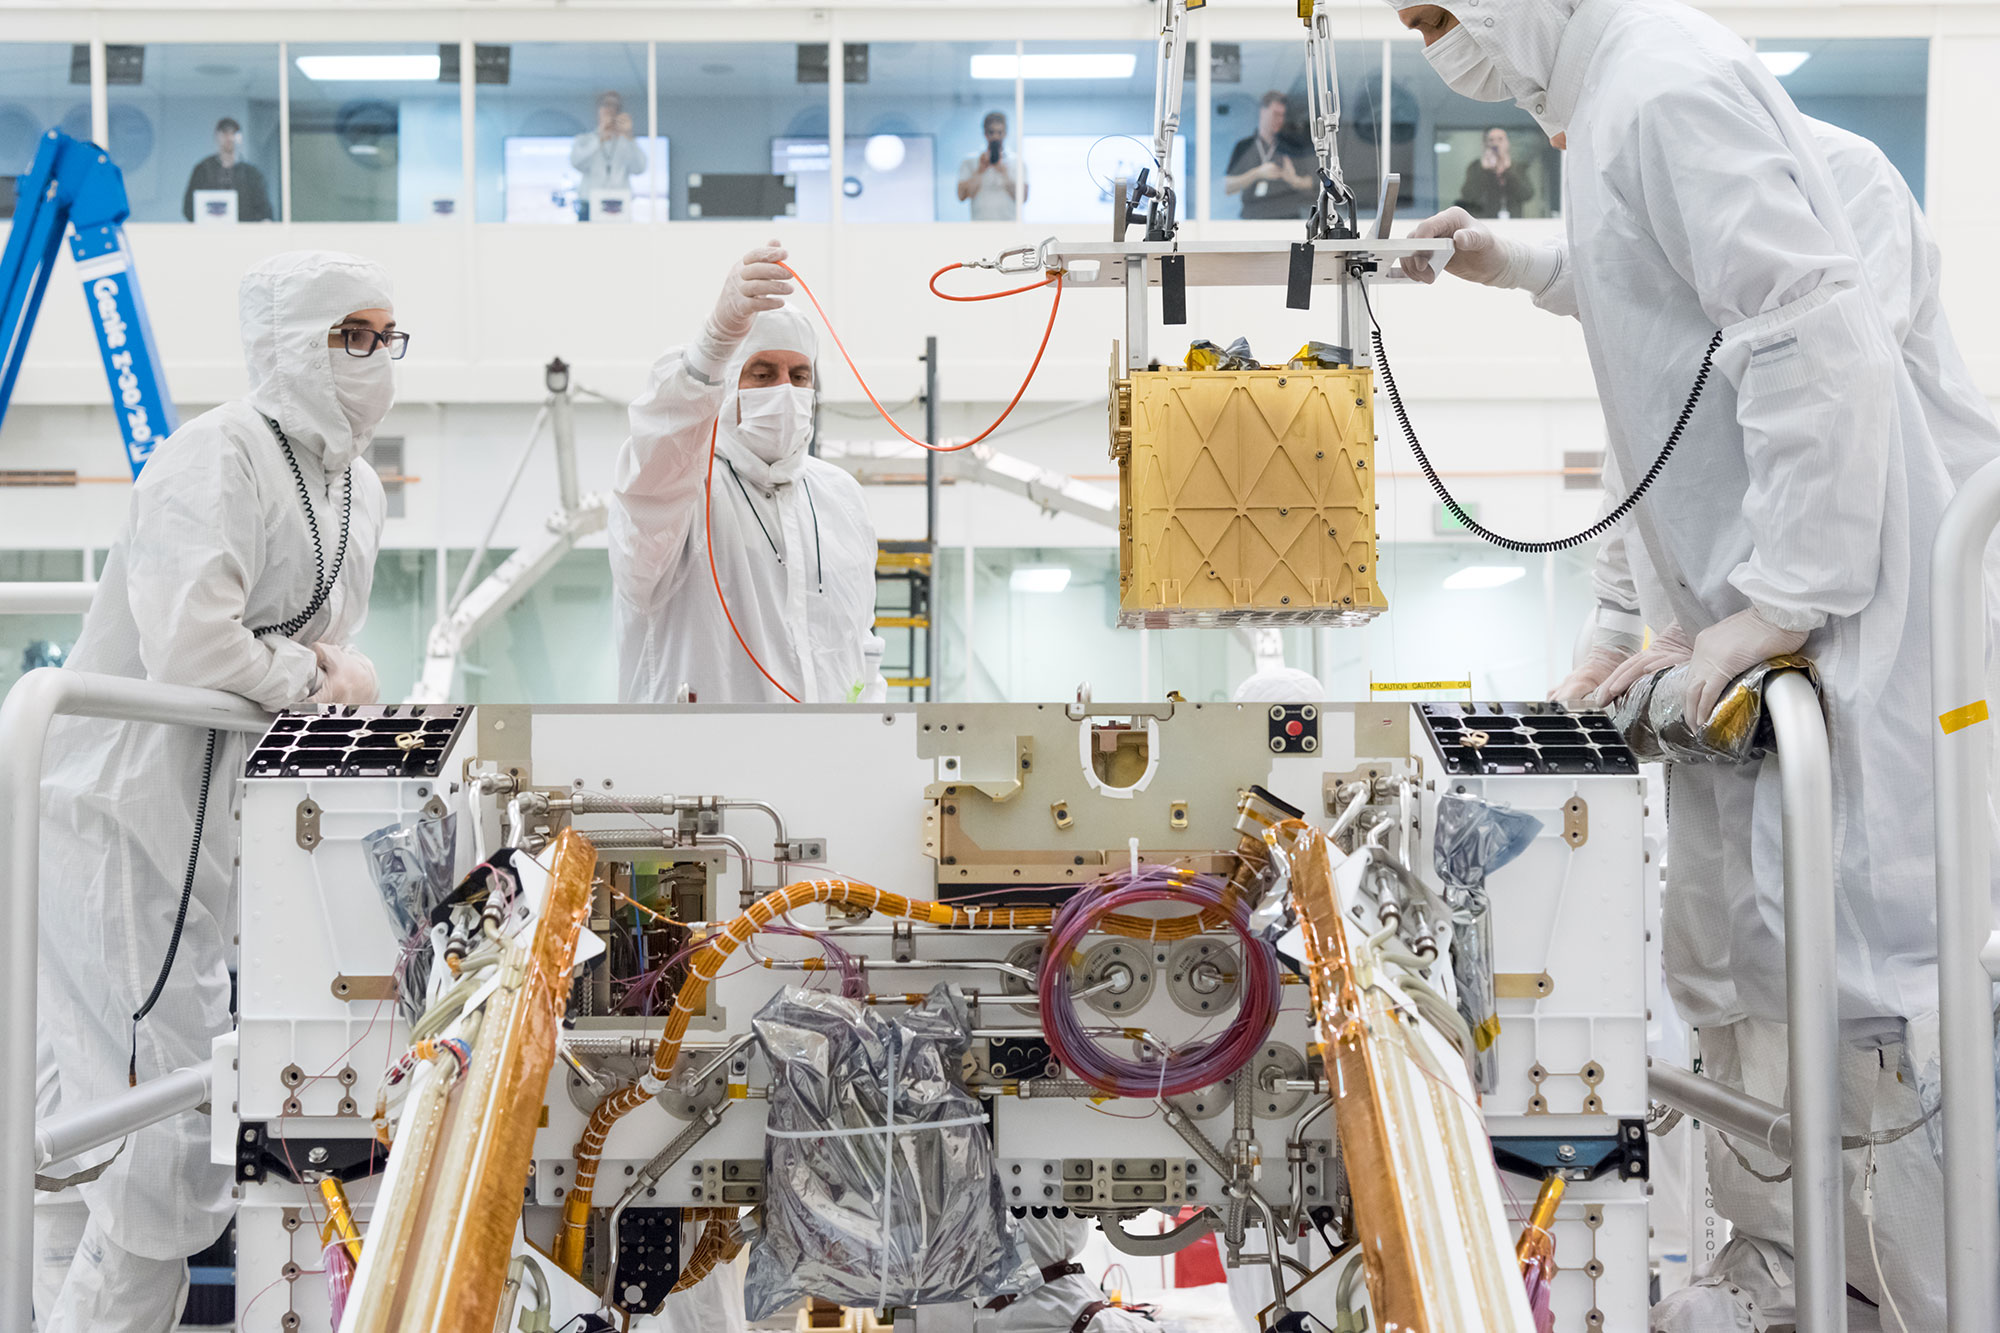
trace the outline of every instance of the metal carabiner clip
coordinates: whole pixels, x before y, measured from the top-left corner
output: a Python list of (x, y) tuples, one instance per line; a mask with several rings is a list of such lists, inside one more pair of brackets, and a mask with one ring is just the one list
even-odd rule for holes
[(995, 271), (1003, 274), (1026, 273), (1040, 270), (1041, 264), (1041, 254), (1034, 246), (1024, 246), (1003, 251), (994, 262)]

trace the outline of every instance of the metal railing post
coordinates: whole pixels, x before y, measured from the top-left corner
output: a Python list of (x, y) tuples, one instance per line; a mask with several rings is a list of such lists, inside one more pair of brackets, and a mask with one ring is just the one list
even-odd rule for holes
[(1931, 570), (1931, 686), (1940, 729), (1932, 733), (1939, 982), (1947, 1326), (1951, 1333), (1987, 1333), (2000, 1326), (2000, 1178), (1996, 1178), (1994, 1033), (1991, 977), (1980, 957), (1995, 929), (1990, 890), (1989, 768), (1995, 743), (1986, 694), (1987, 615), (1983, 571), (1985, 547), (2000, 521), (2000, 463), (1991, 463), (1967, 480), (1945, 512), (1933, 544)]
[(54, 582), (0, 583), (0, 614), (86, 614), (96, 591), (96, 582)]
[(188, 1110), (199, 1108), (210, 1100), (212, 1069), (206, 1066), (181, 1068), (94, 1103), (62, 1111), (36, 1126), (36, 1170), (41, 1170), (98, 1147), (108, 1144)]
[(1793, 1149), (1792, 1189), (1796, 1324), (1801, 1333), (1844, 1333), (1846, 1322), (1844, 1215), (1839, 1087), (1839, 1023), (1836, 972), (1837, 919), (1834, 898), (1832, 767), (1824, 714), (1816, 691), (1804, 673), (1789, 671), (1773, 674), (1766, 686), (1766, 707), (1774, 728), (1782, 786), (1782, 830), (1790, 1108)]
[(5, 949), (5, 967), (0, 969), (0, 1328), (31, 1328), (34, 1181), (36, 1157), (35, 1056), (38, 951), (40, 786), (48, 724), (59, 715), (170, 723), (262, 734), (271, 716), (237, 695), (55, 668), (41, 668), (23, 675), (0, 703), (0, 947)]

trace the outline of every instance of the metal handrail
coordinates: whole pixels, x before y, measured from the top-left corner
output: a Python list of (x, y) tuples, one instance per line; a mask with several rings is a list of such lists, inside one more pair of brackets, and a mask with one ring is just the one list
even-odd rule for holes
[(1983, 556), (2000, 518), (2000, 461), (1986, 465), (1963, 484), (1939, 523), (1931, 560), (1931, 687), (1939, 728), (1932, 733), (1938, 946), (1947, 1327), (1952, 1333), (1987, 1333), (2000, 1326), (2000, 1178), (1995, 1159), (1995, 1078), (1991, 975), (1982, 957), (1995, 933), (1990, 891), (1989, 768), (1995, 743), (1986, 694), (1986, 610)]
[(272, 716), (241, 697), (216, 691), (54, 668), (41, 668), (23, 675), (0, 704), (0, 865), (0, 942), (4, 942), (6, 965), (0, 969), (0, 1328), (31, 1328), (34, 1182), (36, 1159), (36, 992), (38, 961), (40, 790), (45, 743), (51, 719), (62, 715), (179, 724), (261, 735)]
[(0, 582), (0, 614), (83, 614), (88, 611), (98, 585), (93, 581), (50, 581), (46, 582)]
[(37, 1171), (117, 1140), (185, 1111), (197, 1109), (210, 1100), (212, 1069), (206, 1065), (178, 1069), (72, 1111), (63, 1111), (35, 1126)]
[(1674, 1065), (1655, 1062), (1648, 1067), (1648, 1089), (1651, 1099), (1697, 1118), (1707, 1126), (1735, 1135), (1788, 1163), (1792, 1157), (1791, 1116), (1788, 1110), (1762, 1101), (1739, 1090)]
[(1808, 676), (1796, 670), (1774, 673), (1767, 682), (1764, 701), (1774, 732), (1781, 779), (1789, 1092), (1793, 1163), (1792, 1186), (1796, 1316), (1798, 1333), (1844, 1333), (1846, 1326), (1844, 1203), (1839, 1087), (1839, 1021), (1836, 971), (1837, 919), (1834, 891), (1832, 764), (1822, 703)]

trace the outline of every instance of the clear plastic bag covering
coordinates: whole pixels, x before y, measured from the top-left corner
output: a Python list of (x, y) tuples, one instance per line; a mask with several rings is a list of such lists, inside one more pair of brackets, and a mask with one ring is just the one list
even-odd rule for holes
[(407, 1019), (414, 1021), (421, 1010), (431, 960), (429, 949), (421, 947), (431, 911), (450, 893), (454, 880), (456, 842), (456, 812), (435, 819), (423, 819), (413, 825), (390, 825), (365, 836), (361, 843), (383, 902), (410, 958), (399, 972), (401, 1006)]
[(1703, 725), (1696, 725), (1686, 715), (1689, 666), (1684, 664), (1658, 672), (1634, 684), (1610, 711), (1613, 724), (1640, 761), (1740, 763), (1761, 757), (1774, 743), (1763, 706), (1764, 684), (1774, 672), (1786, 669), (1804, 669), (1818, 690), (1820, 682), (1811, 659), (1799, 655), (1785, 655), (1757, 665), (1731, 682)]
[(1489, 1093), (1497, 1089), (1497, 1057), (1493, 1048), (1500, 1031), (1494, 986), (1490, 909), (1484, 885), (1486, 876), (1517, 858), (1541, 832), (1542, 822), (1531, 815), (1471, 797), (1447, 795), (1439, 800), (1434, 841), (1434, 863), (1453, 916), (1452, 964), (1459, 1009), (1474, 1037), (1472, 1072), (1480, 1092)]
[(941, 984), (920, 1004), (891, 1015), (840, 995), (795, 989), (773, 996), (752, 1023), (772, 1072), (765, 1163), (766, 1199), (751, 1243), (744, 1291), (748, 1318), (760, 1320), (807, 1296), (868, 1308), (982, 1299), (1025, 1290), (1040, 1278), (1012, 1229), (981, 1104), (959, 1085), (959, 1070), (971, 1036), (959, 1002)]

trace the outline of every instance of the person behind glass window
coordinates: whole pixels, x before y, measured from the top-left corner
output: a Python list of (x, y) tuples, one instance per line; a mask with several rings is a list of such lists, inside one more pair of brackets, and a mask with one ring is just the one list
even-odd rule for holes
[(646, 154), (634, 139), (632, 117), (624, 111), (620, 94), (607, 90), (597, 99), (597, 128), (575, 135), (570, 155), (571, 165), (581, 174), (575, 208), (579, 221), (590, 221), (589, 199), (593, 191), (631, 190), (631, 177), (647, 170)]
[(1512, 163), (1509, 131), (1501, 127), (1491, 127), (1485, 132), (1481, 158), (1468, 167), (1457, 204), (1476, 217), (1502, 219), (1521, 216), (1523, 207), (1535, 194), (1525, 168)]
[(1315, 153), (1307, 143), (1284, 130), (1289, 110), (1288, 96), (1281, 91), (1271, 90), (1260, 99), (1257, 132), (1238, 141), (1231, 154), (1225, 176), (1225, 193), (1241, 196), (1241, 218), (1303, 218), (1314, 203), (1313, 178)]
[(192, 170), (183, 198), (183, 216), (188, 221), (194, 221), (194, 193), (205, 190), (234, 190), (238, 198), (237, 220), (244, 222), (270, 221), (273, 217), (265, 180), (257, 168), (241, 160), (242, 129), (234, 118), (224, 117), (217, 122), (214, 133), (218, 152), (201, 160)]
[(970, 156), (960, 165), (956, 197), (969, 203), (969, 218), (976, 221), (1012, 221), (1017, 219), (1016, 182), (1018, 178), (1020, 202), (1024, 202), (1028, 193), (1025, 167), (1006, 153), (1007, 119), (1003, 113), (996, 111), (988, 114), (984, 120), (985, 150)]

